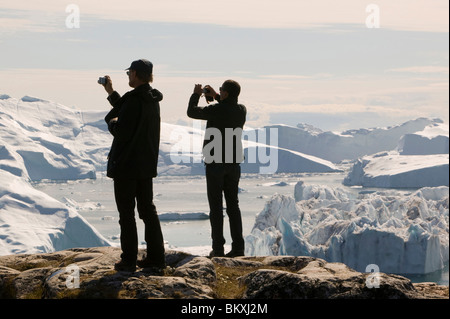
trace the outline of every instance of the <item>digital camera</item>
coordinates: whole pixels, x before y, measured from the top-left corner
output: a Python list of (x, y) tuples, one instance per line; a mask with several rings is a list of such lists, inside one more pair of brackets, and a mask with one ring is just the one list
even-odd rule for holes
[(105, 77), (99, 77), (98, 82), (100, 84), (105, 85), (107, 82), (107, 78)]
[[(214, 97), (205, 95), (205, 97), (208, 103), (214, 101)], [(203, 88), (203, 93), (206, 94), (210, 93), (210, 90), (206, 88)]]

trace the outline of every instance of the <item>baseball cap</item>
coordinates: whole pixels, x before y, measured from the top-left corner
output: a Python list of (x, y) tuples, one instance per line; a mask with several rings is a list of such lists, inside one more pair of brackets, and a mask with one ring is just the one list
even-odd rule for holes
[(152, 74), (153, 68), (153, 64), (149, 61), (145, 59), (140, 59), (132, 62), (130, 67), (127, 69), (125, 70), (130, 70), (130, 69), (138, 71), (142, 71), (148, 73), (148, 74)]

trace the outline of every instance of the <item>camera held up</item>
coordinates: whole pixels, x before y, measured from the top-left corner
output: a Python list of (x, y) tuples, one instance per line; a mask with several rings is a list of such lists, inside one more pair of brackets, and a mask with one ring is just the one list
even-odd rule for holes
[(107, 84), (107, 78), (105, 77), (99, 77), (98, 82), (98, 83), (103, 85)]
[(203, 88), (203, 93), (205, 94), (205, 98), (208, 103), (212, 102), (214, 101), (214, 97), (206, 95), (207, 93), (208, 95), (211, 91), (207, 88), (205, 88), (207, 87)]

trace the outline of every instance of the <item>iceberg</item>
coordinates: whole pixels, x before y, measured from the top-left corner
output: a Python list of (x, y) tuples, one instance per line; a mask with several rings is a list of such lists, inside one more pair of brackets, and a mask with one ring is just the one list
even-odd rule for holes
[(1, 95), (0, 104), (0, 255), (23, 253), (44, 253), (79, 247), (110, 246), (109, 242), (90, 225), (74, 208), (59, 202), (44, 193), (33, 188), (32, 182), (44, 180), (63, 180), (96, 179), (96, 168), (104, 165), (95, 162), (105, 159), (107, 146), (110, 142), (102, 134), (96, 135), (102, 130), (94, 125), (90, 126), (86, 121), (87, 116), (80, 112), (56, 103), (32, 97), (26, 96), (19, 100), (6, 95)]
[(395, 151), (391, 152), (384, 152), (364, 157), (356, 160), (350, 171), (343, 181), (344, 185), (353, 186), (357, 185), (367, 187), (390, 188), (411, 188), (426, 187), (449, 186), (449, 154), (423, 155), (401, 155)]
[(442, 123), (435, 123), (425, 127), (424, 130), (413, 133), (405, 134), (400, 140), (397, 147), (400, 155), (420, 155), (443, 154), (449, 154), (449, 126)]
[(101, 235), (77, 212), (42, 192), (34, 189), (30, 183), (22, 178), (0, 169), (0, 178), (2, 182), (0, 186), (0, 255), (5, 255), (23, 253), (45, 253), (80, 247), (110, 246), (109, 242)]
[(263, 210), (257, 215), (252, 231), (246, 238), (246, 255), (282, 255), (309, 256), (322, 258), (330, 262), (341, 262), (358, 271), (364, 272), (368, 265), (377, 265), (381, 272), (404, 274), (426, 274), (442, 269), (449, 259), (449, 188), (444, 186), (429, 188), (422, 188), (412, 192), (390, 190), (358, 193), (353, 191), (321, 185), (308, 185), (301, 182), (296, 184), (294, 197), (276, 194), (266, 203)]
[[(319, 129), (306, 124), (299, 124), (295, 127), (284, 125), (274, 125), (265, 127), (266, 130), (273, 128), (277, 129), (279, 140), (278, 147), (314, 156), (334, 163), (338, 163), (345, 160), (352, 160), (367, 155), (389, 150), (394, 150), (398, 145), (398, 141), (405, 135), (425, 131), (428, 126), (443, 125), (442, 127), (445, 131), (445, 126), (440, 119), (436, 119), (419, 118), (396, 126), (376, 128), (351, 130), (340, 132), (324, 132)], [(448, 140), (448, 124), (447, 126), (447, 142)], [(447, 154), (448, 152), (448, 141), (447, 143)], [(440, 134), (436, 132), (432, 134)]]
[(449, 126), (442, 123), (434, 123), (427, 126), (422, 130), (414, 133), (409, 133), (402, 136), (398, 142), (397, 149), (390, 151), (385, 151), (361, 157), (355, 161), (344, 181), (344, 185), (353, 186), (358, 185), (366, 187), (395, 188), (411, 188), (428, 187), (449, 186)]
[(26, 96), (19, 100), (12, 98), (0, 99), (0, 167), (16, 175), (34, 181), (39, 181), (44, 179), (61, 180), (69, 180), (90, 178), (95, 179), (95, 166), (89, 155), (85, 151), (79, 135), (84, 125), (81, 112), (67, 108), (56, 103)]

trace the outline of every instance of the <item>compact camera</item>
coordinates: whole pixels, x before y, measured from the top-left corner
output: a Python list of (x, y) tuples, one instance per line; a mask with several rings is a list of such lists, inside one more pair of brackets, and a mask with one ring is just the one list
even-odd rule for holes
[[(205, 97), (208, 103), (214, 101), (214, 97), (210, 96), (206, 96), (205, 94)], [(210, 93), (210, 90), (206, 88), (203, 88), (203, 93), (206, 94)]]
[(103, 85), (107, 84), (107, 78), (105, 77), (99, 77), (98, 82), (98, 83)]

